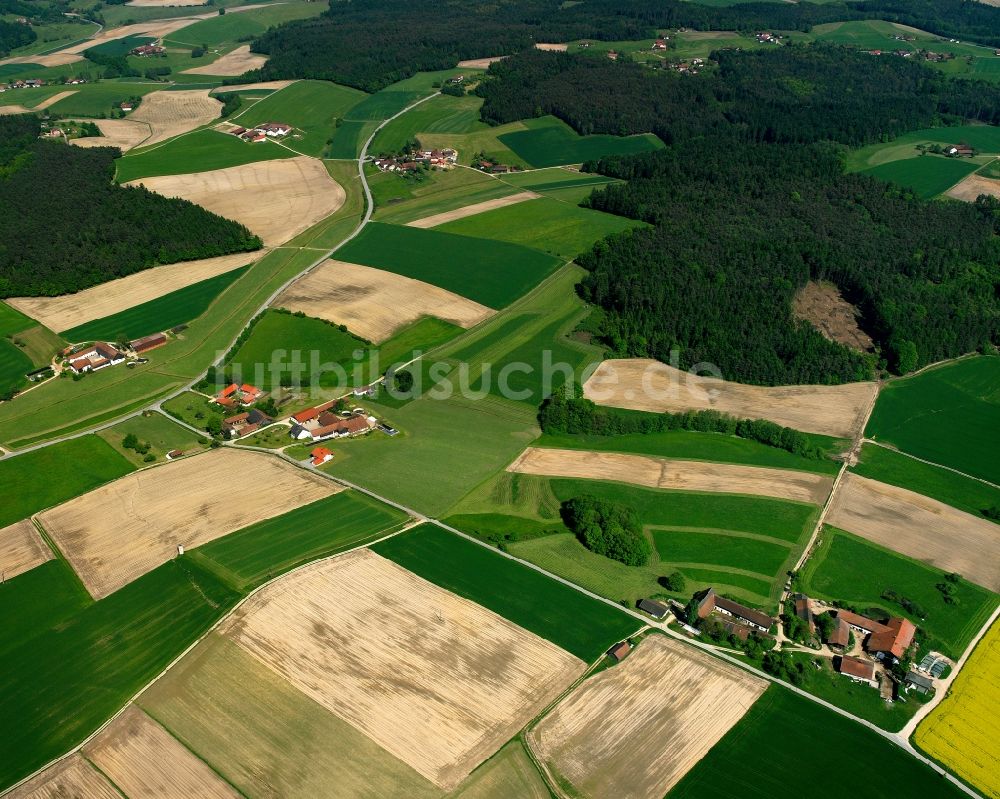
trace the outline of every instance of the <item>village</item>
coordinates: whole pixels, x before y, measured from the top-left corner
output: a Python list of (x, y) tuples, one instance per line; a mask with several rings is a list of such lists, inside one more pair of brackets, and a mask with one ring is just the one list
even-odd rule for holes
[(267, 121), (253, 127), (247, 128), (236, 125), (227, 128), (225, 132), (237, 137), (248, 143), (258, 143), (270, 139), (274, 140), (282, 138), (293, 132), (293, 127), (283, 122)]

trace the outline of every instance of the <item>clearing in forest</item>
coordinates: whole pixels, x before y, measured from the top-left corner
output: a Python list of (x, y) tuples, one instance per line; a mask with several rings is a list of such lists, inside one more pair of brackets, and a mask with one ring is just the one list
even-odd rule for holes
[(358, 550), (298, 571), (252, 597), (220, 630), (261, 662), (444, 790), (457, 786), (476, 766), (492, 755), (583, 671), (585, 664), (560, 648), (484, 608), (424, 580), (368, 550)]
[(1000, 197), (1000, 180), (995, 179), (976, 174), (972, 174), (946, 192), (947, 196), (968, 202), (973, 202), (981, 195), (986, 195), (994, 197)]
[(995, 592), (1000, 591), (1000, 540), (996, 523), (973, 516), (929, 497), (852, 473), (847, 473), (831, 503), (826, 521), (832, 525), (905, 555), (931, 564), (947, 572), (957, 572), (965, 578)]
[(660, 799), (739, 721), (768, 686), (765, 681), (661, 635), (652, 634), (619, 664), (584, 681), (528, 734), (529, 745), (560, 783), (567, 781), (579, 797), (627, 796), (637, 799)]
[(8, 580), (51, 559), (54, 555), (41, 538), (30, 520), (23, 520), (0, 530), (0, 574), (4, 580)]
[(701, 461), (676, 460), (644, 455), (568, 449), (529, 447), (506, 469), (511, 472), (555, 477), (578, 478), (630, 483), (644, 487), (688, 491), (757, 495), (822, 505), (834, 482), (831, 477), (807, 472)]
[(124, 185), (139, 184), (165, 196), (187, 199), (219, 215), (242, 223), (269, 245), (280, 245), (338, 210), (346, 200), (344, 189), (332, 179), (321, 161), (308, 157), (296, 157), (273, 161), (265, 161), (199, 173), (142, 178)]
[(65, 331), (94, 320), (104, 318), (202, 281), (247, 265), (266, 254), (265, 250), (252, 253), (238, 253), (195, 261), (182, 262), (155, 267), (72, 294), (49, 297), (32, 297), (10, 298), (6, 302), (54, 331)]
[(877, 389), (875, 382), (854, 383), (835, 386), (813, 385), (762, 387), (689, 374), (654, 359), (604, 360), (584, 385), (584, 396), (602, 405), (654, 412), (678, 412), (693, 410), (713, 409), (740, 418), (763, 418), (801, 431), (843, 438), (853, 437), (858, 431)]
[(860, 351), (871, 351), (874, 345), (872, 340), (858, 325), (859, 314), (856, 308), (845, 300), (836, 286), (833, 283), (810, 281), (796, 294), (792, 304), (793, 314), (799, 319), (807, 321), (827, 339)]
[(177, 545), (192, 548), (247, 526), (317, 500), (341, 490), (337, 485), (270, 455), (231, 449), (220, 449), (131, 474), (38, 515), (39, 520), (77, 572), (89, 592), (99, 600), (177, 555)]
[(275, 301), (275, 305), (346, 326), (355, 334), (374, 343), (379, 343), (389, 338), (398, 330), (426, 316), (433, 316), (463, 328), (469, 328), (495, 313), (492, 309), (454, 293), (413, 278), (366, 266), (330, 260), (296, 281)]

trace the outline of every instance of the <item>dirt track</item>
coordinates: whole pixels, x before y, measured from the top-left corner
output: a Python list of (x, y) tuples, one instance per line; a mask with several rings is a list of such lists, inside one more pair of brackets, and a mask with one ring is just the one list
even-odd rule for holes
[(102, 135), (98, 137), (85, 137), (69, 140), (72, 145), (88, 148), (93, 147), (111, 146), (118, 147), (125, 152), (140, 144), (153, 134), (148, 124), (130, 119), (95, 119), (90, 121), (97, 125)]
[(103, 318), (193, 284), (243, 266), (259, 259), (267, 251), (263, 250), (251, 253), (241, 253), (189, 262), (182, 262), (155, 267), (72, 294), (52, 297), (9, 298), (6, 302), (54, 331), (61, 332), (93, 320)]
[(74, 754), (54, 765), (12, 792), (7, 799), (122, 799), (121, 794), (95, 769), (78, 754)]
[(506, 469), (511, 472), (558, 477), (579, 478), (624, 482), (647, 487), (676, 490), (757, 495), (822, 505), (829, 493), (833, 482), (831, 477), (799, 471), (697, 461), (674, 460), (649, 456), (608, 452), (529, 447)]
[(581, 796), (596, 799), (627, 796), (631, 799), (660, 799), (738, 722), (767, 687), (767, 682), (666, 637), (654, 634), (647, 637), (623, 662), (586, 680), (556, 706), (528, 735), (529, 744), (541, 760), (553, 767)]
[(490, 611), (433, 585), (368, 550), (359, 550), (301, 570), (255, 596), (219, 629), (253, 656), (444, 790), (453, 788), (571, 683), (586, 668), (582, 661)]
[(84, 749), (85, 755), (129, 797), (162, 797), (166, 799), (194, 797), (201, 799), (238, 799), (239, 795), (207, 765), (134, 705), (129, 707), (90, 743)]
[(189, 549), (340, 491), (336, 485), (271, 455), (231, 449), (220, 449), (131, 474), (37, 516), (95, 599), (108, 595), (177, 555), (178, 543)]
[(802, 431), (850, 439), (858, 432), (877, 387), (873, 382), (855, 383), (836, 386), (799, 386), (759, 387), (692, 375), (651, 359), (604, 360), (584, 386), (584, 395), (599, 404), (654, 412), (714, 409), (737, 417), (762, 418)]
[(186, 74), (194, 74), (229, 77), (241, 75), (248, 71), (262, 67), (268, 61), (268, 56), (250, 53), (250, 44), (240, 46), (211, 63), (203, 66), (192, 68), (182, 71)]
[(830, 524), (910, 557), (927, 562), (947, 572), (957, 572), (967, 579), (996, 592), (1000, 591), (1000, 529), (995, 523), (971, 515), (920, 494), (863, 477), (853, 473), (847, 473), (832, 502), (826, 520)]
[(396, 330), (425, 316), (431, 315), (467, 329), (495, 313), (492, 309), (438, 287), (410, 278), (370, 267), (330, 260), (294, 283), (275, 301), (275, 305), (347, 326), (354, 333), (372, 342), (379, 343), (391, 337)]
[(209, 90), (172, 91), (157, 91), (145, 96), (139, 106), (128, 118), (133, 121), (148, 124), (151, 131), (150, 137), (143, 142), (144, 146), (152, 145), (202, 126), (221, 116), (222, 106), (221, 102), (209, 96)]
[(407, 223), (407, 226), (421, 228), (429, 228), (467, 217), (526, 201), (541, 196), (533, 192), (527, 191), (520, 193), (472, 204), (464, 207), (430, 216)]
[(992, 179), (975, 174), (971, 174), (946, 192), (947, 196), (967, 202), (974, 202), (981, 195), (988, 195), (994, 197), (1000, 197), (1000, 180)]
[(23, 520), (0, 530), (0, 572), (4, 580), (8, 580), (33, 568), (53, 558), (53, 554), (40, 536), (30, 520)]
[(320, 160), (303, 156), (286, 159), (258, 162), (230, 168), (190, 174), (142, 178), (124, 185), (142, 185), (165, 196), (180, 197), (196, 203), (221, 216), (239, 221), (262, 238), (268, 246), (280, 245), (339, 209), (347, 198), (344, 189), (332, 179)]

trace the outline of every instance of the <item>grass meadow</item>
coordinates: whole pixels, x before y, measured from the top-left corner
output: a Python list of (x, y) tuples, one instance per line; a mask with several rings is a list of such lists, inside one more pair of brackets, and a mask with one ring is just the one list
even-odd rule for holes
[(374, 154), (399, 152), (413, 139), (421, 139), (421, 134), (464, 134), (487, 129), (487, 125), (479, 120), (479, 110), (483, 102), (481, 98), (467, 95), (462, 97), (439, 95), (418, 106), (406, 114), (393, 121), (380, 131), (373, 143), (371, 150)]
[(435, 584), (479, 604), (559, 646), (587, 662), (593, 662), (612, 644), (636, 631), (640, 624), (635, 619), (496, 552), (431, 524), (425, 524), (373, 546), (374, 551)]
[(965, 359), (933, 368), (910, 377), (890, 381), (882, 390), (866, 431), (867, 436), (916, 456), (1000, 484), (1000, 401), (1000, 357), (979, 356)]
[[(204, 313), (218, 295), (246, 272), (245, 267), (229, 271), (177, 290), (107, 317), (88, 322), (63, 332), (62, 336), (71, 341), (82, 341), (103, 340), (120, 341), (137, 338), (153, 333), (166, 330), (188, 322)], [(247, 253), (247, 261), (253, 260), (255, 255)]]
[(640, 221), (580, 207), (548, 197), (541, 197), (446, 223), (435, 229), (443, 232), (489, 239), (527, 246), (564, 260), (570, 260), (591, 249), (596, 242), (604, 238), (646, 224)]
[(371, 167), (368, 171), (368, 178), (376, 206), (374, 217), (376, 221), (403, 224), (437, 214), (481, 202), (517, 193), (519, 190), (501, 181), (471, 169), (455, 169), (430, 171), (423, 180), (381, 172)]
[(893, 161), (863, 170), (865, 174), (912, 189), (920, 198), (928, 199), (943, 193), (978, 168), (978, 164), (972, 161), (929, 155)]
[[(164, 42), (167, 46), (174, 45), (198, 46), (206, 44), (212, 47), (234, 42), (259, 35), (270, 27), (286, 22), (319, 15), (324, 9), (314, 3), (306, 2), (288, 2), (277, 4), (272, 4), (256, 9), (211, 17), (181, 28), (165, 37)], [(141, 9), (127, 8), (132, 13)], [(159, 9), (159, 16), (164, 16), (163, 10)]]
[(326, 157), (337, 159), (357, 159), (365, 142), (380, 123), (376, 120), (340, 120), (333, 130), (330, 143), (326, 153)]
[(153, 454), (158, 462), (164, 460), (167, 453), (174, 450), (180, 450), (186, 453), (200, 449), (203, 445), (199, 440), (208, 443), (206, 439), (179, 425), (161, 413), (150, 411), (139, 416), (133, 417), (97, 433), (98, 436), (106, 441), (119, 453), (138, 467), (149, 465), (143, 455), (122, 446), (122, 439), (129, 434), (135, 435), (140, 441), (149, 444), (151, 448), (149, 454)]
[(863, 775), (852, 788), (856, 796), (875, 797), (891, 794), (923, 797), (927, 799), (959, 799), (965, 795), (960, 789), (936, 775), (931, 768), (917, 761), (901, 748), (872, 731), (784, 688), (771, 685), (746, 714), (686, 775), (667, 795), (667, 799), (706, 799), (723, 796), (739, 796), (743, 799), (837, 799), (845, 792), (840, 780), (817, 778), (817, 768), (788, 752), (791, 741), (808, 742), (822, 760), (824, 754), (832, 753), (852, 764), (851, 774)]
[(56, 102), (47, 109), (50, 113), (65, 116), (99, 117), (111, 115), (112, 111), (123, 101), (135, 96), (141, 96), (164, 88), (163, 83), (149, 82), (102, 81), (100, 82), (77, 85), (75, 93)]
[(443, 233), (437, 230), (371, 223), (359, 236), (337, 251), (337, 257), (341, 260), (379, 268), (436, 285), (493, 308), (502, 308), (527, 292), (558, 267), (559, 259), (516, 245)]
[(981, 516), (984, 510), (1000, 506), (1000, 490), (978, 480), (974, 480), (946, 469), (931, 465), (886, 448), (866, 443), (862, 450), (860, 462), (852, 469), (857, 473), (875, 480), (894, 485), (928, 496), (976, 516)]
[(128, 153), (116, 161), (116, 180), (121, 183), (146, 177), (194, 173), (239, 166), (260, 161), (296, 157), (295, 153), (271, 141), (251, 144), (231, 135), (207, 129), (193, 132), (147, 149)]
[(424, 91), (394, 91), (388, 88), (374, 94), (368, 95), (354, 105), (343, 114), (343, 119), (352, 120), (380, 121), (390, 118), (428, 93)]
[(951, 145), (964, 142), (983, 153), (1000, 153), (1000, 134), (996, 127), (987, 125), (961, 125), (954, 126), (923, 129), (906, 133), (889, 142), (879, 143), (852, 150), (846, 155), (846, 163), (849, 171), (856, 171), (885, 164), (891, 161), (915, 158), (918, 154), (917, 145), (928, 145), (932, 144)]
[(24, 376), (34, 368), (33, 360), (12, 340), (16, 334), (36, 325), (32, 320), (4, 303), (0, 303), (0, 393), (20, 388), (28, 383)]
[(624, 137), (605, 135), (580, 136), (567, 125), (552, 116), (523, 121), (528, 130), (511, 132), (499, 135), (499, 140), (531, 165), (538, 168), (578, 163), (603, 156), (631, 154), (661, 149), (664, 145), (654, 134), (646, 134)]
[[(803, 590), (810, 595), (830, 600), (843, 600), (863, 608), (882, 608), (888, 615), (906, 615), (927, 633), (928, 639), (925, 651), (936, 649), (953, 658), (958, 658), (998, 604), (1000, 596), (964, 580), (957, 587), (954, 604), (946, 604), (935, 586), (944, 579), (944, 572), (876, 545), (828, 525), (824, 528), (822, 545), (806, 564), (802, 574)], [(885, 590), (891, 590), (918, 603), (928, 614), (922, 619), (881, 597)]]

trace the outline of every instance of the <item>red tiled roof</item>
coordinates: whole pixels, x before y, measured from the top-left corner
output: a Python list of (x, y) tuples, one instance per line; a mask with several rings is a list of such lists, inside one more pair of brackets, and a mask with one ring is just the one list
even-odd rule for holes
[(231, 417), (227, 418), (223, 420), (223, 424), (236, 424), (240, 422), (245, 421), (248, 417), (250, 413), (244, 412)]
[(894, 617), (889, 619), (888, 623), (883, 629), (873, 633), (869, 639), (867, 647), (870, 652), (890, 652), (895, 658), (901, 658), (912, 643), (916, 629), (915, 625), (907, 619), (900, 617)]
[(849, 624), (856, 627), (866, 630), (871, 633), (876, 633), (889, 629), (884, 625), (867, 617), (845, 610), (837, 610), (837, 616)]
[(827, 643), (836, 646), (847, 647), (850, 640), (850, 628), (847, 622), (838, 617), (834, 617), (835, 621), (835, 625), (827, 639)]
[(312, 408), (308, 408), (292, 416), (295, 421), (302, 423), (309, 421), (319, 416), (320, 412), (317, 408), (313, 407)]
[(630, 652), (631, 648), (630, 644), (626, 641), (622, 641), (610, 650), (610, 655), (617, 660), (621, 660), (626, 655)]
[(239, 387), (235, 384), (231, 384), (218, 393), (217, 397), (221, 399), (229, 397), (238, 390)]
[(839, 669), (840, 673), (854, 677), (869, 680), (873, 679), (874, 675), (874, 663), (870, 661), (850, 656), (844, 656), (840, 658)]

